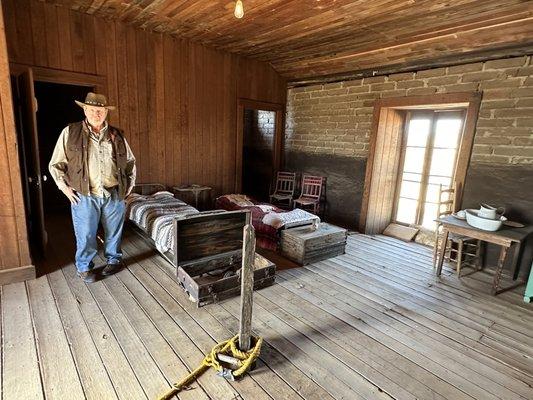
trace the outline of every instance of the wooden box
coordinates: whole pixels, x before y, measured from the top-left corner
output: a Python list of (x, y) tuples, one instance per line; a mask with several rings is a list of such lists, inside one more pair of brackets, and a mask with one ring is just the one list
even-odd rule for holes
[(175, 197), (196, 208), (202, 211), (212, 209), (213, 201), (212, 203), (211, 193), (212, 189), (211, 187), (194, 184), (193, 185), (183, 186), (173, 186), (172, 190), (175, 196)]
[(310, 227), (294, 228), (281, 231), (281, 250), (283, 255), (299, 264), (304, 265), (337, 256), (345, 253), (345, 249), (347, 237), (347, 230), (327, 223), (320, 223), (317, 229)]
[[(236, 295), (240, 294), (240, 271), (242, 260), (243, 228), (250, 220), (250, 212), (241, 210), (209, 215), (190, 216), (185, 219), (174, 220), (176, 237), (174, 252), (174, 256), (179, 282), (193, 301), (197, 302), (198, 307)], [(270, 285), (274, 282), (276, 265), (256, 252), (254, 266), (254, 290)]]

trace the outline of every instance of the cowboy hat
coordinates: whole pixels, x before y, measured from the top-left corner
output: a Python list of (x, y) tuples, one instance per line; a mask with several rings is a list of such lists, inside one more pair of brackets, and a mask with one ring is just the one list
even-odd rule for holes
[(75, 103), (79, 106), (83, 108), (84, 105), (99, 107), (103, 107), (109, 110), (114, 110), (116, 106), (113, 106), (107, 105), (107, 100), (105, 96), (101, 94), (96, 94), (92, 92), (87, 93), (84, 103), (76, 100), (75, 99)]

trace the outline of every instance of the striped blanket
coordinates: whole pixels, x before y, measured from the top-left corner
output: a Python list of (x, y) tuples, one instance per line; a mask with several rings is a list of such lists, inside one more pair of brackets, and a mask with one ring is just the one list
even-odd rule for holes
[(174, 197), (172, 193), (163, 191), (150, 195), (141, 195), (133, 193), (126, 198), (127, 209), (126, 214), (127, 218), (133, 222), (147, 234), (154, 242), (158, 250), (163, 253), (173, 249), (174, 233), (172, 229), (172, 221), (177, 217), (182, 217), (193, 214), (197, 214), (199, 211), (193, 207)]

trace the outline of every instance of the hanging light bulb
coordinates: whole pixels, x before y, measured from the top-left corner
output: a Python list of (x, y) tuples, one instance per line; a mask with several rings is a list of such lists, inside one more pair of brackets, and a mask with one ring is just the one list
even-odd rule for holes
[(237, 0), (235, 5), (234, 16), (239, 19), (243, 17), (244, 15), (244, 13), (243, 4), (241, 0)]

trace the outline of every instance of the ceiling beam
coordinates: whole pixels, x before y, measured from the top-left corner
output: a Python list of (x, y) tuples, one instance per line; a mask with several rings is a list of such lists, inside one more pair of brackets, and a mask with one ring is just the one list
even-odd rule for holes
[(367, 69), (356, 70), (346, 73), (324, 75), (310, 78), (294, 79), (288, 81), (288, 87), (295, 87), (338, 82), (358, 79), (366, 77), (387, 75), (396, 73), (413, 72), (428, 69), (446, 67), (496, 59), (506, 58), (533, 54), (533, 41), (525, 45), (515, 45), (505, 46), (495, 49), (477, 51), (466, 53), (459, 55), (453, 55), (437, 58), (422, 60), (414, 62), (393, 64)]

